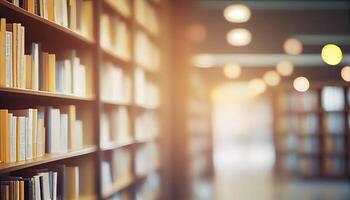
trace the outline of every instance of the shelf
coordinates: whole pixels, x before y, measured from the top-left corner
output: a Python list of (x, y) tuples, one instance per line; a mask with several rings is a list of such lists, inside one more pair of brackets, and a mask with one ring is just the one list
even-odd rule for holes
[[(22, 24), (26, 27), (36, 27), (36, 33), (43, 35), (48, 35), (50, 38), (50, 32), (54, 33), (60, 33), (75, 39), (76, 40), (87, 45), (93, 45), (95, 42), (92, 40), (83, 36), (80, 34), (60, 25), (50, 21), (46, 19), (31, 13), (4, 0), (0, 0), (0, 17), (6, 17), (6, 20), (10, 22), (17, 22)], [(47, 33), (47, 28), (52, 29)], [(25, 30), (28, 31), (29, 28)], [(45, 29), (46, 31), (41, 31)]]
[(130, 24), (131, 20), (131, 16), (132, 17), (130, 13), (130, 16), (126, 16), (121, 13), (112, 5), (108, 2), (105, 0), (103, 0), (104, 9), (105, 7), (107, 12), (108, 11), (114, 14), (115, 15), (116, 15), (123, 21), (129, 24)]
[(101, 147), (101, 150), (104, 151), (112, 150), (121, 148), (125, 148), (131, 146), (135, 144), (133, 139), (129, 141), (125, 142), (111, 142), (107, 144), (103, 144)]
[(5, 93), (15, 95), (22, 95), (34, 97), (34, 96), (41, 97), (47, 97), (52, 98), (65, 99), (83, 101), (93, 101), (94, 99), (94, 97), (83, 97), (67, 94), (59, 93), (55, 93), (44, 91), (40, 91), (27, 89), (13, 88), (0, 87), (0, 93)]
[(93, 153), (97, 151), (97, 147), (93, 145), (88, 145), (90, 146), (86, 146), (79, 150), (72, 150), (62, 154), (47, 154), (42, 157), (36, 159), (6, 164), (0, 164), (0, 174), (7, 173), (14, 171), (20, 170), (26, 168), (35, 166), (52, 162), (65, 159), (71, 158), (88, 154)]
[(120, 57), (112, 50), (104, 47), (101, 47), (102, 52), (104, 56), (105, 57), (110, 61), (118, 65), (122, 68), (127, 68), (132, 69), (133, 66), (132, 66), (131, 62)]
[(102, 103), (107, 106), (121, 106), (130, 107), (131, 105), (131, 103), (126, 103), (120, 102), (109, 100), (101, 100)]
[(153, 44), (158, 46), (159, 41), (158, 34), (160, 33), (153, 33), (149, 30), (142, 24), (138, 23), (136, 20), (135, 25), (136, 30), (140, 31), (146, 34), (147, 36)]
[(140, 110), (158, 110), (159, 108), (159, 106), (153, 106), (141, 105), (134, 103), (135, 108), (139, 109)]
[(102, 195), (104, 199), (106, 199), (112, 196), (116, 193), (121, 191), (129, 187), (134, 183), (136, 179), (132, 177), (127, 177), (122, 179), (121, 179), (112, 184), (112, 186), (104, 191)]

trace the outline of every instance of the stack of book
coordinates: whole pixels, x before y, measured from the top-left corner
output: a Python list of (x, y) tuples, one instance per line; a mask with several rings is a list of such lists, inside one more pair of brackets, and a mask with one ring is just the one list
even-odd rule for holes
[(130, 122), (130, 118), (129, 113), (126, 107), (120, 107), (116, 109), (114, 109), (108, 113), (103, 113), (101, 116), (101, 144), (115, 143), (119, 143), (128, 142), (131, 140), (132, 136), (131, 137)]
[(113, 171), (113, 178), (114, 182), (124, 179), (128, 179), (128, 178), (132, 177), (132, 170), (131, 172), (132, 166), (132, 162), (131, 152), (126, 149), (120, 149), (113, 151), (112, 159)]
[(158, 87), (154, 84), (146, 79), (144, 70), (138, 67), (135, 71), (134, 81), (135, 91), (135, 98), (134, 100), (136, 105), (145, 107), (150, 108), (157, 108), (159, 104), (159, 100), (160, 100)]
[(32, 170), (28, 170), (24, 173), (20, 173), (19, 172), (20, 176), (16, 176), (4, 177), (0, 180), (1, 190), (1, 199), (7, 200), (8, 199), (75, 199), (79, 198), (79, 168), (76, 166), (72, 167), (68, 167), (64, 165), (59, 165), (51, 168), (53, 170), (44, 169)]
[(136, 63), (149, 71), (155, 71), (159, 70), (160, 66), (160, 54), (159, 50), (144, 32), (138, 31), (135, 34), (134, 54), (135, 60)]
[(58, 92), (80, 96), (86, 96), (85, 86), (86, 82), (86, 67), (80, 63), (80, 59), (76, 55), (75, 50), (71, 51), (68, 58), (63, 60), (57, 59), (55, 54), (43, 51), (40, 44), (36, 43), (32, 43), (30, 50), (31, 50), (30, 54), (25, 54), (25, 28), (18, 23), (6, 23), (6, 19), (2, 18), (0, 22), (0, 73), (0, 87), (6, 87), (26, 89), (37, 90), (52, 92)]
[(134, 4), (135, 14), (136, 21), (145, 28), (151, 33), (155, 35), (157, 35), (159, 32), (159, 25), (158, 18), (156, 14), (155, 9), (149, 3), (147, 0), (135, 0)]
[(101, 16), (101, 30), (101, 38), (100, 43), (102, 47), (103, 48), (111, 52), (120, 58), (124, 60), (129, 61), (130, 59), (130, 43), (129, 30), (126, 23), (116, 16), (111, 16), (105, 13)]
[(92, 38), (93, 36), (92, 32), (93, 12), (93, 1), (79, 0), (62, 0), (58, 1), (52, 0), (39, 0), (41, 1), (33, 0), (13, 0), (9, 2), (11, 2), (15, 5), (24, 9), (31, 13), (70, 29), (88, 38)]
[(44, 113), (41, 109), (34, 109), (12, 110), (0, 109), (0, 150), (1, 148), (0, 161), (3, 163), (9, 163), (16, 162), (38, 158), (43, 156), (45, 152), (45, 135), (46, 129), (44, 125), (45, 124)]
[(46, 108), (47, 122), (47, 128), (46, 147), (47, 153), (63, 153), (69, 150), (79, 149), (82, 148), (83, 138), (83, 122), (80, 120), (76, 120), (76, 109), (74, 105), (68, 106), (63, 106), (59, 108), (55, 108), (51, 107)]
[(159, 153), (156, 142), (153, 142), (145, 144), (136, 150), (135, 159), (135, 170), (137, 175), (141, 176), (150, 172), (156, 169), (159, 165)]
[(101, 93), (101, 97), (103, 101), (109, 101), (122, 104), (127, 104), (131, 102), (131, 91), (132, 89), (131, 84), (132, 84), (130, 75), (126, 73), (120, 68), (110, 63), (106, 63), (103, 68), (102, 71), (102, 75), (103, 77), (102, 82)]
[(152, 112), (148, 111), (150, 112), (144, 112), (136, 117), (134, 122), (135, 138), (137, 140), (145, 140), (154, 138), (158, 136), (159, 134), (160, 125), (159, 123), (159, 119), (156, 113)]

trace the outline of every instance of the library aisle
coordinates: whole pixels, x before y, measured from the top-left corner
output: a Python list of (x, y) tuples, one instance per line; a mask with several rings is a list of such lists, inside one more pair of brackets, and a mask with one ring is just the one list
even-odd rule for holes
[(297, 0), (291, 1), (253, 0), (240, 1), (232, 0), (0, 0), (0, 200), (256, 200), (350, 200), (350, 194), (350, 10), (350, 2), (346, 0)]

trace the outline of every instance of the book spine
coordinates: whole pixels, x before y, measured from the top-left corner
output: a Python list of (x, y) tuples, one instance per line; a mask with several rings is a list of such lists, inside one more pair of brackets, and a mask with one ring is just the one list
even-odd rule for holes
[(12, 32), (6, 32), (6, 85), (7, 87), (11, 87), (13, 86), (12, 83)]

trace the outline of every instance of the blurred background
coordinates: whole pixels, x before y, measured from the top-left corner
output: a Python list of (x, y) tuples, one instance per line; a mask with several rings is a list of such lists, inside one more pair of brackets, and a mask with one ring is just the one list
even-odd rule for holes
[[(183, 75), (188, 74), (189, 90), (177, 93), (187, 98), (188, 108), (185, 122), (188, 128), (185, 139), (188, 146), (189, 152), (185, 159), (187, 169), (190, 199), (244, 200), (257, 199), (350, 199), (349, 175), (350, 171), (349, 152), (349, 113), (350, 93), (349, 86), (350, 76), (349, 57), (349, 15), (350, 1), (312, 1), (262, 0), (258, 1), (200, 0), (191, 3), (184, 1), (182, 7), (180, 2), (176, 2), (178, 15), (187, 25), (182, 44), (175, 44), (180, 48), (188, 48), (187, 52), (180, 52), (174, 57), (181, 56), (192, 64), (189, 68), (182, 67)], [(185, 66), (184, 61), (175, 61), (180, 65)], [(178, 24), (178, 32), (185, 32)]]

